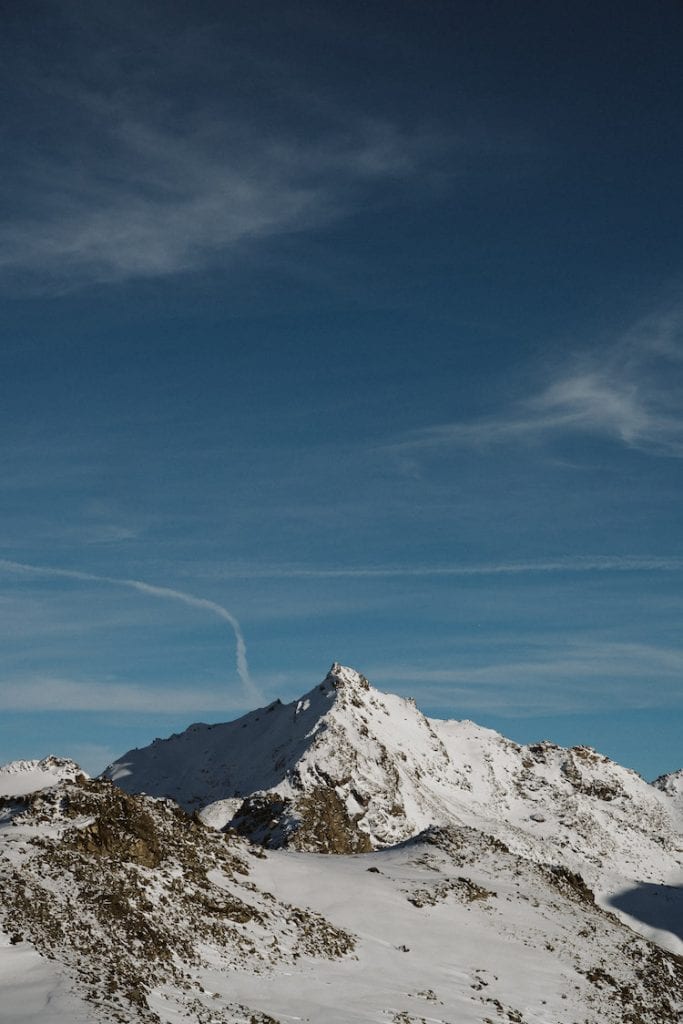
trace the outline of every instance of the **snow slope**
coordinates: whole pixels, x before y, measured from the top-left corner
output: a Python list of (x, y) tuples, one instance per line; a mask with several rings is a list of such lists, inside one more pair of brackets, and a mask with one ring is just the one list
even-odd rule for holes
[(72, 991), (69, 979), (64, 969), (58, 964), (40, 955), (33, 946), (26, 942), (12, 942), (12, 937), (0, 930), (0, 1020), (13, 1024), (45, 1024), (64, 1021), (70, 1024), (96, 1024), (97, 1019), (93, 1007), (87, 1005), (82, 996)]
[[(673, 959), (649, 959), (653, 949), (598, 909), (576, 878), (541, 867), (514, 855), (473, 829), (431, 830), (400, 846), (365, 856), (327, 857), (273, 850), (253, 868), (252, 878), (282, 898), (309, 905), (358, 936), (357, 959), (346, 962), (341, 972), (330, 964), (294, 976), (278, 972), (268, 985), (261, 988), (247, 975), (229, 979), (240, 998), (275, 1016), (286, 1006), (288, 1018), (345, 1024), (349, 1021), (450, 1024), (508, 1021), (540, 1024), (645, 1021), (651, 1011), (659, 1024), (680, 1014), (681, 974), (669, 974)], [(634, 987), (634, 977), (646, 978), (658, 1006), (649, 1011)]]

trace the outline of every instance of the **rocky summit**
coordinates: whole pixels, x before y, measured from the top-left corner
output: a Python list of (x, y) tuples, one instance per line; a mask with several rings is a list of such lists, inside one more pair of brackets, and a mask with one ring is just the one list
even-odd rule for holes
[(427, 719), (412, 701), (377, 691), (360, 673), (335, 663), (323, 681), (292, 703), (275, 702), (228, 724), (191, 726), (184, 732), (122, 756), (94, 781), (65, 759), (15, 762), (0, 769), (0, 1017), (7, 1024), (125, 1024), (129, 1022), (227, 1024), (390, 1022), (394, 1024), (678, 1024), (683, 1013), (683, 815), (680, 771), (650, 784), (588, 747), (561, 748), (545, 741), (523, 747), (470, 722)]

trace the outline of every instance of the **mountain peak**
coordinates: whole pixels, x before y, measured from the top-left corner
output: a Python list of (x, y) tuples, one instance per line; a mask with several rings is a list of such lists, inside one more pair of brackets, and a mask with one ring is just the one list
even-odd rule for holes
[(325, 679), (321, 685), (328, 685), (333, 687), (338, 690), (346, 689), (370, 691), (370, 683), (366, 677), (351, 667), (344, 666), (335, 661), (330, 668)]
[[(559, 863), (546, 864), (520, 856), (482, 830), (462, 825), (432, 826), (395, 848), (353, 857), (294, 857), (259, 851), (238, 837), (215, 833), (168, 802), (127, 794), (105, 780), (63, 782), (18, 807), (0, 809), (0, 1007), (1, 1021), (109, 1024), (164, 1024), (189, 1019), (206, 1024), (274, 1024), (278, 1020), (431, 1022), (496, 1020), (598, 1024), (680, 1024), (683, 960), (624, 927), (613, 913), (604, 915), (586, 878)], [(322, 811), (335, 852), (363, 852), (363, 846), (352, 847), (331, 802), (314, 807), (302, 804), (303, 816)], [(662, 886), (652, 904), (680, 930), (675, 888)]]
[[(145, 1022), (175, 1019), (275, 1021), (278, 976), (290, 994), (306, 988), (298, 979), (315, 977), (313, 1015), (303, 1001), (277, 1017), (321, 1019), (321, 993), (338, 984), (325, 1019), (342, 1020), (335, 1011), (353, 989), (357, 1000), (342, 1019), (436, 1020), (436, 1005), (473, 1006), (466, 1020), (488, 1020), (492, 1008), (510, 1020), (526, 1020), (679, 1022), (683, 939), (680, 928), (683, 809), (679, 801), (683, 772), (650, 783), (586, 746), (564, 749), (548, 741), (522, 746), (471, 722), (429, 719), (407, 698), (380, 692), (360, 673), (335, 661), (322, 681), (290, 704), (276, 700), (229, 723), (192, 725), (184, 732), (129, 752), (104, 772), (110, 780), (50, 782), (78, 766), (57, 758), (0, 767), (0, 783), (35, 795), (0, 800), (0, 925), (1, 956), (25, 957), (28, 943), (64, 963), (109, 1020)], [(352, 951), (357, 938), (359, 965), (321, 976), (326, 964)], [(354, 857), (280, 856), (275, 847)], [(197, 815), (185, 816), (168, 800), (147, 799), (169, 796)], [(625, 930), (624, 923), (663, 948), (655, 947)], [(395, 986), (388, 1011), (387, 965)], [(244, 1001), (266, 999), (271, 999), (252, 1012)], [(239, 1005), (221, 1001), (239, 994)]]

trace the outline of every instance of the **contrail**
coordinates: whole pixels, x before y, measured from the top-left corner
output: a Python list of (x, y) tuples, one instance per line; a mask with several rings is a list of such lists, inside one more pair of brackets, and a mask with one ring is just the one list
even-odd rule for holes
[(236, 644), (236, 669), (245, 691), (246, 695), (258, 702), (262, 699), (258, 689), (251, 679), (248, 666), (246, 645), (240, 624), (234, 615), (221, 605), (212, 601), (169, 588), (149, 584), (142, 581), (129, 579), (112, 580), (106, 582), (115, 582), (154, 596), (180, 601), (190, 606), (211, 611), (229, 623), (233, 630)]
[(246, 645), (239, 622), (233, 614), (221, 605), (213, 601), (167, 587), (153, 585), (144, 581), (100, 575), (87, 572), (27, 564), (0, 559), (0, 571), (70, 579), (126, 587), (160, 598), (178, 601), (189, 606), (210, 611), (228, 623), (233, 630), (236, 646), (236, 669), (246, 697), (255, 704), (261, 703), (263, 699), (249, 672)]

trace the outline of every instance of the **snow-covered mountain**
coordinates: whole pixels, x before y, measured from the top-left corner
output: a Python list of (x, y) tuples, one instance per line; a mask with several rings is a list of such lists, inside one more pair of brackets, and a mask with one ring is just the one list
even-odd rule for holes
[(225, 725), (193, 725), (183, 733), (127, 753), (105, 771), (125, 791), (171, 797), (215, 828), (229, 827), (267, 846), (336, 853), (367, 851), (395, 845), (432, 826), (469, 825), (501, 840), (515, 853), (539, 862), (554, 862), (582, 875), (603, 903), (625, 915), (634, 909), (633, 924), (683, 954), (680, 934), (668, 933), (669, 917), (642, 909), (663, 893), (683, 912), (683, 810), (680, 803), (681, 772), (656, 786), (587, 747), (562, 748), (547, 742), (521, 746), (471, 722), (429, 720), (408, 700), (375, 690), (359, 672), (334, 664), (324, 681), (297, 701), (284, 705), (279, 701)]
[(51, 755), (40, 760), (19, 760), (0, 766), (0, 797), (18, 797), (50, 787), (62, 781), (73, 780), (80, 775), (85, 775), (80, 767), (72, 760)]
[(411, 701), (377, 691), (359, 673), (335, 664), (321, 684), (290, 705), (277, 702), (226, 725), (201, 725), (123, 756), (98, 780), (88, 780), (73, 762), (52, 758), (0, 767), (0, 1023), (5, 1024), (229, 1024), (282, 1024), (293, 1019), (321, 1024), (499, 1024), (678, 1024), (683, 1017), (683, 816), (680, 772), (651, 784), (585, 746), (565, 750), (547, 742), (522, 747), (470, 722), (429, 721)]

